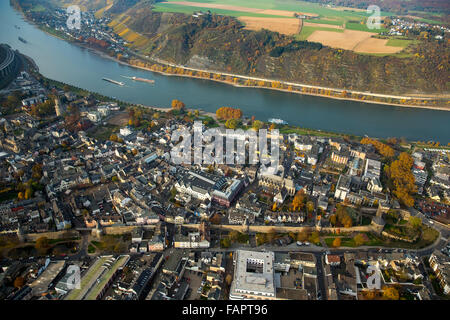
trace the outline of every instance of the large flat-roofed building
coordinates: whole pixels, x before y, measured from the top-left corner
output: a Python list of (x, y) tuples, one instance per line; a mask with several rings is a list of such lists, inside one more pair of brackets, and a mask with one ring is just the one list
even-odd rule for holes
[(344, 201), (350, 191), (351, 177), (349, 176), (344, 175), (340, 175), (336, 188), (334, 196), (337, 199)]
[(228, 186), (224, 187), (224, 189), (222, 190), (214, 190), (212, 193), (212, 200), (218, 203), (227, 207), (230, 207), (232, 201), (236, 198), (237, 194), (241, 191), (244, 186), (243, 180), (233, 179)]
[(378, 178), (380, 177), (381, 169), (381, 162), (376, 160), (368, 159), (366, 159), (365, 167), (363, 177), (362, 177), (364, 181), (367, 181), (373, 178)]
[(221, 190), (226, 183), (226, 179), (224, 177), (215, 175), (200, 171), (190, 171), (184, 175), (176, 182), (175, 186), (178, 192), (185, 193), (190, 195), (198, 199), (203, 201), (207, 199), (211, 200), (211, 193), (215, 190)]
[(51, 262), (48, 266), (36, 280), (29, 285), (32, 289), (33, 295), (39, 296), (49, 291), (49, 287), (52, 282), (64, 268), (65, 262), (66, 261), (59, 261)]
[(257, 252), (253, 251), (237, 250), (234, 255), (234, 277), (230, 291), (230, 300), (259, 300), (276, 299), (276, 294), (274, 282), (274, 269), (273, 265), (274, 261), (274, 252)]
[(58, 285), (62, 294), (69, 289), (71, 289), (69, 293), (64, 297), (64, 300), (92, 300), (101, 299), (115, 278), (123, 267), (128, 263), (130, 256), (126, 255), (123, 255), (116, 258), (111, 255), (106, 256), (100, 256), (88, 270), (84, 272), (80, 280), (81, 280), (79, 287), (71, 288), (68, 284), (71, 274), (68, 274), (69, 278), (64, 277), (64, 282), (60, 281), (55, 289), (58, 291)]

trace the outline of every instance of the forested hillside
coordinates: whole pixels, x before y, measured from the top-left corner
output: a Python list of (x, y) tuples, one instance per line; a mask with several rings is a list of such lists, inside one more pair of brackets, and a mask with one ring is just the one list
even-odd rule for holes
[[(319, 43), (295, 40), (293, 37), (266, 30), (254, 31), (244, 29), (242, 23), (233, 17), (211, 14), (205, 14), (197, 17), (180, 13), (156, 12), (152, 10), (153, 0), (98, 0), (94, 1), (76, 0), (78, 4), (89, 5), (88, 10), (102, 10), (102, 15), (111, 19), (110, 27), (129, 42), (130, 48), (150, 57), (194, 68), (228, 72), (231, 73), (333, 88), (389, 94), (435, 93), (440, 94), (450, 92), (450, 52), (448, 42), (425, 38), (417, 42), (404, 57), (394, 56), (377, 56), (360, 54), (345, 50), (329, 48)], [(66, 5), (68, 1), (50, 0)], [(100, 3), (106, 6), (99, 9)]]
[(202, 68), (304, 83), (321, 86), (386, 93), (443, 92), (449, 90), (449, 50), (447, 44), (434, 41), (423, 41), (407, 59), (390, 56), (381, 57), (357, 54), (353, 52), (324, 47), (320, 44), (303, 41), (296, 41), (291, 37), (264, 30), (258, 32), (245, 30), (240, 22), (232, 17), (216, 15), (205, 15), (198, 17), (176, 13), (168, 13), (152, 12), (151, 1), (142, 1), (136, 5), (120, 14), (111, 15), (118, 21), (125, 21), (124, 26), (150, 39), (140, 50), (147, 55), (175, 63), (197, 68)]

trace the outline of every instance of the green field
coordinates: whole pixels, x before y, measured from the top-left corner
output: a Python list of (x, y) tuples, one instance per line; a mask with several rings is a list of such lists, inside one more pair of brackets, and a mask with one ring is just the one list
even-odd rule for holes
[(388, 46), (401, 47), (405, 48), (406, 47), (411, 44), (416, 42), (415, 40), (399, 39), (389, 39), (387, 43)]
[(201, 11), (205, 12), (209, 10), (216, 14), (237, 17), (245, 16), (256, 17), (269, 17), (282, 18), (286, 18), (285, 16), (271, 15), (261, 14), (257, 13), (245, 12), (229, 10), (221, 9), (214, 9), (205, 7), (189, 6), (184, 6), (175, 4), (163, 3), (158, 3), (155, 7), (153, 11), (158, 12), (173, 12), (178, 13), (191, 14), (197, 11)]
[[(320, 15), (315, 19), (306, 19), (307, 23), (324, 24), (332, 26), (345, 26), (346, 29), (352, 30), (381, 33), (387, 29), (372, 30), (368, 28), (365, 23), (365, 19), (369, 16), (365, 11), (359, 11), (348, 8), (343, 10), (340, 10), (322, 6), (318, 4), (301, 1), (285, 0), (247, 0), (243, 1), (239, 0), (193, 0), (191, 1), (205, 4), (220, 4), (232, 6), (261, 9), (283, 10), (288, 11), (309, 13)], [(281, 18), (289, 18), (284, 16), (220, 9), (204, 7), (196, 7), (176, 4), (171, 2), (181, 1), (179, 0), (166, 0), (167, 3), (157, 3), (153, 11), (162, 12), (173, 12), (191, 14), (196, 11), (210, 11), (217, 14), (239, 17), (243, 16)], [(297, 40), (306, 40), (315, 30), (326, 31), (343, 32), (343, 30), (337, 30), (334, 28), (328, 28), (321, 26), (316, 27), (310, 26), (304, 26), (301, 33), (295, 36)], [(382, 11), (381, 15), (391, 15), (392, 13)]]
[(365, 23), (347, 22), (345, 28), (351, 30), (362, 31), (375, 33), (379, 33), (387, 31), (388, 30), (384, 28), (376, 29), (369, 29)]
[(336, 26), (340, 26), (340, 27), (344, 26), (344, 24), (343, 20), (338, 20), (320, 19), (311, 19), (306, 21), (309, 23), (324, 24)]
[[(321, 18), (316, 22), (328, 24), (341, 25), (350, 20), (362, 20), (369, 16), (365, 11), (357, 11), (357, 9), (348, 8), (344, 10), (340, 10), (322, 6), (318, 4), (301, 1), (285, 0), (199, 0), (193, 0), (190, 2), (195, 2), (213, 4), (221, 4), (226, 5), (260, 9), (264, 9), (281, 10), (317, 14)], [(155, 6), (155, 11), (168, 12), (174, 12), (191, 13), (200, 10), (205, 11), (209, 10), (214, 13), (221, 14), (227, 14), (227, 10), (211, 8), (202, 8), (175, 4), (157, 3)], [(247, 12), (231, 11), (235, 14), (232, 16), (253, 16), (252, 13)], [(390, 15), (394, 13), (386, 12), (381, 12), (381, 16)], [(275, 15), (267, 15), (263, 14), (256, 16), (271, 17)], [(181, 0), (167, 0), (164, 2), (176, 2)], [(312, 19), (310, 22), (314, 22)]]

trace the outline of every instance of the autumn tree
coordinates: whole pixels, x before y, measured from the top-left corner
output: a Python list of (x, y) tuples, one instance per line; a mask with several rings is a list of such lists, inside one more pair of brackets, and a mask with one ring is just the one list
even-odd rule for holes
[(239, 237), (239, 232), (234, 230), (233, 230), (231, 231), (230, 231), (228, 235), (229, 239), (233, 242), (237, 241)]
[(14, 281), (14, 287), (18, 289), (24, 286), (25, 282), (24, 278), (21, 276), (17, 277)]
[(37, 162), (32, 168), (32, 178), (37, 181), (39, 181), (42, 177), (42, 164), (38, 164)]
[(332, 226), (336, 226), (337, 220), (337, 216), (338, 215), (334, 214), (332, 215), (331, 215), (329, 219), (330, 223)]
[(109, 140), (115, 142), (119, 141), (118, 140), (118, 136), (115, 134), (111, 134)]
[(422, 226), (422, 220), (418, 217), (410, 217), (409, 222), (410, 224), (413, 228), (418, 229)]
[(42, 253), (43, 252), (47, 249), (49, 245), (49, 241), (47, 237), (41, 237), (36, 240), (35, 247), (38, 251)]
[(341, 245), (341, 238), (338, 237), (334, 239), (333, 243), (333, 247), (340, 247)]
[(278, 203), (274, 202), (272, 208), (272, 210), (274, 213), (277, 209), (277, 204)]
[(276, 232), (274, 228), (271, 228), (268, 233), (267, 232), (265, 237), (267, 242), (271, 243), (275, 238), (276, 236)]
[(315, 232), (312, 232), (309, 238), (310, 242), (312, 243), (316, 243), (320, 242), (320, 235), (318, 231), (313, 231)]
[(172, 109), (177, 110), (181, 110), (185, 108), (185, 104), (181, 101), (176, 99), (173, 99), (171, 105)]
[(294, 211), (300, 211), (304, 208), (306, 200), (306, 196), (304, 191), (303, 189), (299, 191), (298, 191), (294, 197), (293, 201), (292, 202), (292, 206)]
[(220, 214), (217, 213), (213, 215), (210, 219), (211, 224), (219, 225), (220, 224), (222, 219)]
[(226, 121), (225, 126), (226, 128), (231, 129), (236, 129), (238, 124), (238, 121), (235, 119), (230, 119)]
[(363, 234), (358, 234), (354, 236), (353, 240), (356, 246), (360, 246), (364, 244), (365, 242), (365, 238)]
[(228, 238), (224, 238), (220, 240), (220, 243), (223, 248), (229, 248), (231, 245), (231, 240)]
[(261, 129), (262, 128), (264, 123), (262, 121), (256, 120), (255, 120), (252, 125), (252, 128), (257, 131)]
[(308, 213), (312, 213), (313, 212), (315, 207), (313, 202), (312, 201), (308, 201), (306, 205), (306, 208)]
[(228, 274), (225, 279), (225, 283), (226, 282), (228, 286), (230, 286), (232, 282), (232, 278), (231, 274)]
[(385, 286), (384, 288), (383, 286), (382, 292), (383, 298), (389, 300), (399, 300), (399, 293), (398, 289), (392, 286), (389, 287)]
[(415, 184), (415, 180), (414, 176), (411, 171), (414, 161), (408, 153), (403, 152), (399, 155), (398, 159), (392, 162), (391, 165), (386, 165), (384, 170), (389, 180), (388, 182), (392, 189), (394, 194), (399, 200), (403, 204), (408, 207), (412, 207), (414, 205), (414, 201), (413, 194), (417, 193), (417, 188)]
[(377, 140), (366, 137), (359, 142), (362, 144), (370, 144), (374, 146), (381, 155), (387, 158), (390, 158), (394, 157), (395, 153), (393, 148)]
[(347, 228), (352, 227), (353, 222), (352, 219), (348, 213), (347, 209), (344, 205), (339, 204), (335, 207), (337, 207), (336, 214), (330, 216), (330, 223), (334, 226), (345, 227)]
[(217, 108), (216, 114), (217, 118), (223, 120), (236, 119), (236, 120), (241, 118), (242, 116), (242, 112), (240, 109), (228, 107), (222, 107), (218, 109)]
[(32, 195), (33, 195), (33, 191), (31, 187), (27, 187), (27, 188), (24, 195), (25, 200), (27, 200), (31, 199)]
[(362, 292), (366, 300), (373, 300), (377, 298), (378, 296), (378, 294), (376, 290), (366, 290), (362, 291)]
[(301, 241), (302, 242), (306, 241), (309, 237), (308, 233), (306, 231), (302, 231), (297, 234), (297, 241)]

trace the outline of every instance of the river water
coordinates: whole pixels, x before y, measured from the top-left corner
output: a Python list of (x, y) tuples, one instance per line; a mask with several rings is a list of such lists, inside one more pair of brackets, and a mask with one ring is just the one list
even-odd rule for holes
[[(447, 144), (450, 140), (450, 112), (437, 110), (417, 109), (363, 103), (308, 96), (285, 92), (279, 92), (265, 89), (241, 88), (211, 81), (163, 75), (122, 65), (112, 60), (100, 56), (90, 51), (47, 34), (24, 20), (22, 15), (11, 7), (8, 0), (0, 0), (0, 43), (5, 43), (34, 59), (44, 76), (124, 101), (158, 107), (169, 107), (172, 99), (182, 100), (190, 108), (196, 108), (211, 112), (222, 106), (239, 107), (246, 116), (255, 116), (258, 120), (266, 121), (270, 118), (280, 118), (292, 125), (316, 129), (376, 137), (402, 137), (414, 140), (432, 140)], [(155, 85), (130, 80), (121, 76), (136, 76), (155, 80)], [(102, 80), (103, 77), (125, 82), (125, 86), (121, 87)], [(26, 44), (18, 40), (19, 36), (27, 40)]]

